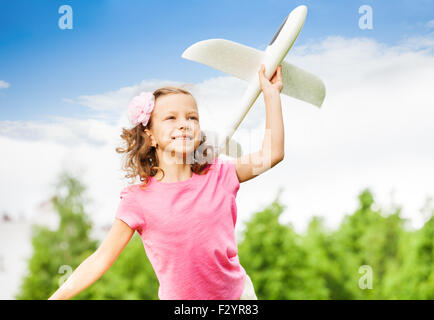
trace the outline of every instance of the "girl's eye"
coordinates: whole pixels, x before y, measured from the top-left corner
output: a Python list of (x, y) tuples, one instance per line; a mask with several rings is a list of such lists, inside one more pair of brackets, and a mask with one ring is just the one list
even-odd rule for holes
[[(167, 120), (172, 119), (176, 119), (175, 118), (174, 116), (170, 116), (165, 119)], [(198, 118), (194, 116), (188, 118), (198, 120)]]

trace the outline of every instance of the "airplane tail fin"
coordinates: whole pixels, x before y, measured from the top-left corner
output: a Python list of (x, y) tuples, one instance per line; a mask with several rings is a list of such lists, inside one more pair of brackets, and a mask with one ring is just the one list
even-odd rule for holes
[(311, 73), (293, 65), (285, 61), (282, 61), (282, 78), (283, 84), (282, 93), (295, 98), (312, 104), (320, 108), (325, 98), (326, 91), (325, 86), (321, 79)]

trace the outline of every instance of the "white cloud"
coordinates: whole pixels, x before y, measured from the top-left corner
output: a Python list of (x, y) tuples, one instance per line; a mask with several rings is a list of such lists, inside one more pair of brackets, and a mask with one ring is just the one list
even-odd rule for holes
[[(353, 212), (357, 205), (357, 194), (369, 186), (381, 206), (390, 206), (392, 191), (396, 203), (403, 205), (403, 216), (411, 220), (414, 226), (419, 227), (423, 220), (419, 210), (423, 205), (426, 197), (434, 194), (434, 150), (431, 146), (434, 139), (434, 111), (432, 107), (434, 75), (433, 39), (430, 35), (405, 40), (394, 46), (388, 46), (369, 39), (351, 39), (332, 37), (293, 48), (286, 60), (318, 75), (326, 84), (327, 96), (321, 109), (289, 97), (282, 96), (285, 131), (285, 159), (270, 171), (241, 185), (237, 200), (238, 206), (238, 230), (251, 213), (274, 200), (279, 185), (286, 189), (280, 198), (287, 206), (281, 222), (290, 222), (300, 231), (305, 228), (313, 214), (323, 216), (328, 226), (335, 228), (345, 214)], [(89, 188), (89, 195), (96, 202), (88, 209), (95, 220), (102, 223), (111, 223), (118, 201), (119, 191), (123, 184), (123, 174), (120, 170), (120, 157), (114, 150), (120, 141), (121, 128), (128, 125), (125, 113), (128, 100), (142, 90), (152, 91), (163, 85), (180, 83), (152, 80), (111, 92), (94, 95), (81, 96), (73, 100), (95, 110), (115, 114), (118, 121), (109, 124), (103, 119), (84, 120), (58, 118), (46, 123), (26, 122), (0, 122), (0, 146), (3, 151), (0, 188), (2, 196), (1, 207), (12, 213), (29, 212), (48, 196), (48, 187), (62, 166), (78, 171), (84, 167), (83, 179)], [(230, 77), (217, 77), (192, 86), (190, 90), (198, 101), (202, 129), (221, 133), (246, 86), (243, 81)], [(233, 137), (242, 144), (246, 153), (260, 149), (266, 119), (262, 94)], [(248, 130), (255, 130), (255, 139), (248, 135)]]
[(434, 28), (434, 20), (431, 20), (426, 23), (426, 27), (430, 29), (433, 28)]
[(10, 83), (7, 82), (3, 80), (0, 80), (0, 89), (4, 89), (10, 87)]
[(121, 88), (119, 90), (111, 91), (99, 94), (85, 95), (78, 96), (76, 99), (64, 98), (63, 101), (70, 103), (76, 103), (88, 107), (93, 110), (103, 112), (113, 112), (122, 111), (127, 106), (129, 101), (136, 95), (137, 95), (142, 91), (155, 91), (158, 87), (168, 85), (179, 85), (182, 83), (170, 81), (150, 80), (148, 81), (142, 81), (140, 84)]
[(74, 146), (82, 143), (92, 145), (100, 145), (105, 144), (108, 140), (114, 136), (114, 128), (106, 123), (97, 120), (89, 119), (84, 120), (76, 119), (55, 117), (52, 121), (39, 122), (33, 121), (0, 121), (0, 135), (16, 140), (39, 141), (48, 141), (61, 145)]

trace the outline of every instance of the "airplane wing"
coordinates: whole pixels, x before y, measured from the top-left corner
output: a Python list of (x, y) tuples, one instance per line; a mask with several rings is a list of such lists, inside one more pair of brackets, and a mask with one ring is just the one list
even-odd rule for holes
[[(208, 40), (200, 41), (192, 45), (183, 52), (182, 57), (186, 59), (198, 62), (212, 67), (216, 69), (244, 80), (249, 81), (254, 77), (258, 77), (258, 71), (263, 60), (265, 52), (231, 41), (223, 39), (210, 39)], [(282, 63), (282, 78), (283, 84), (282, 93), (289, 96), (312, 104), (319, 107), (322, 105), (325, 97), (325, 87), (323, 82), (316, 76), (283, 60)]]

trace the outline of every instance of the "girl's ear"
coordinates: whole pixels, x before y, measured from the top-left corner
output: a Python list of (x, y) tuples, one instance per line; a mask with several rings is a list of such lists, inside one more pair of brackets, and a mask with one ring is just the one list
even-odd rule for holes
[(155, 147), (156, 147), (156, 143), (154, 138), (150, 130), (148, 129), (144, 129), (145, 133), (150, 137), (151, 141), (151, 145)]

